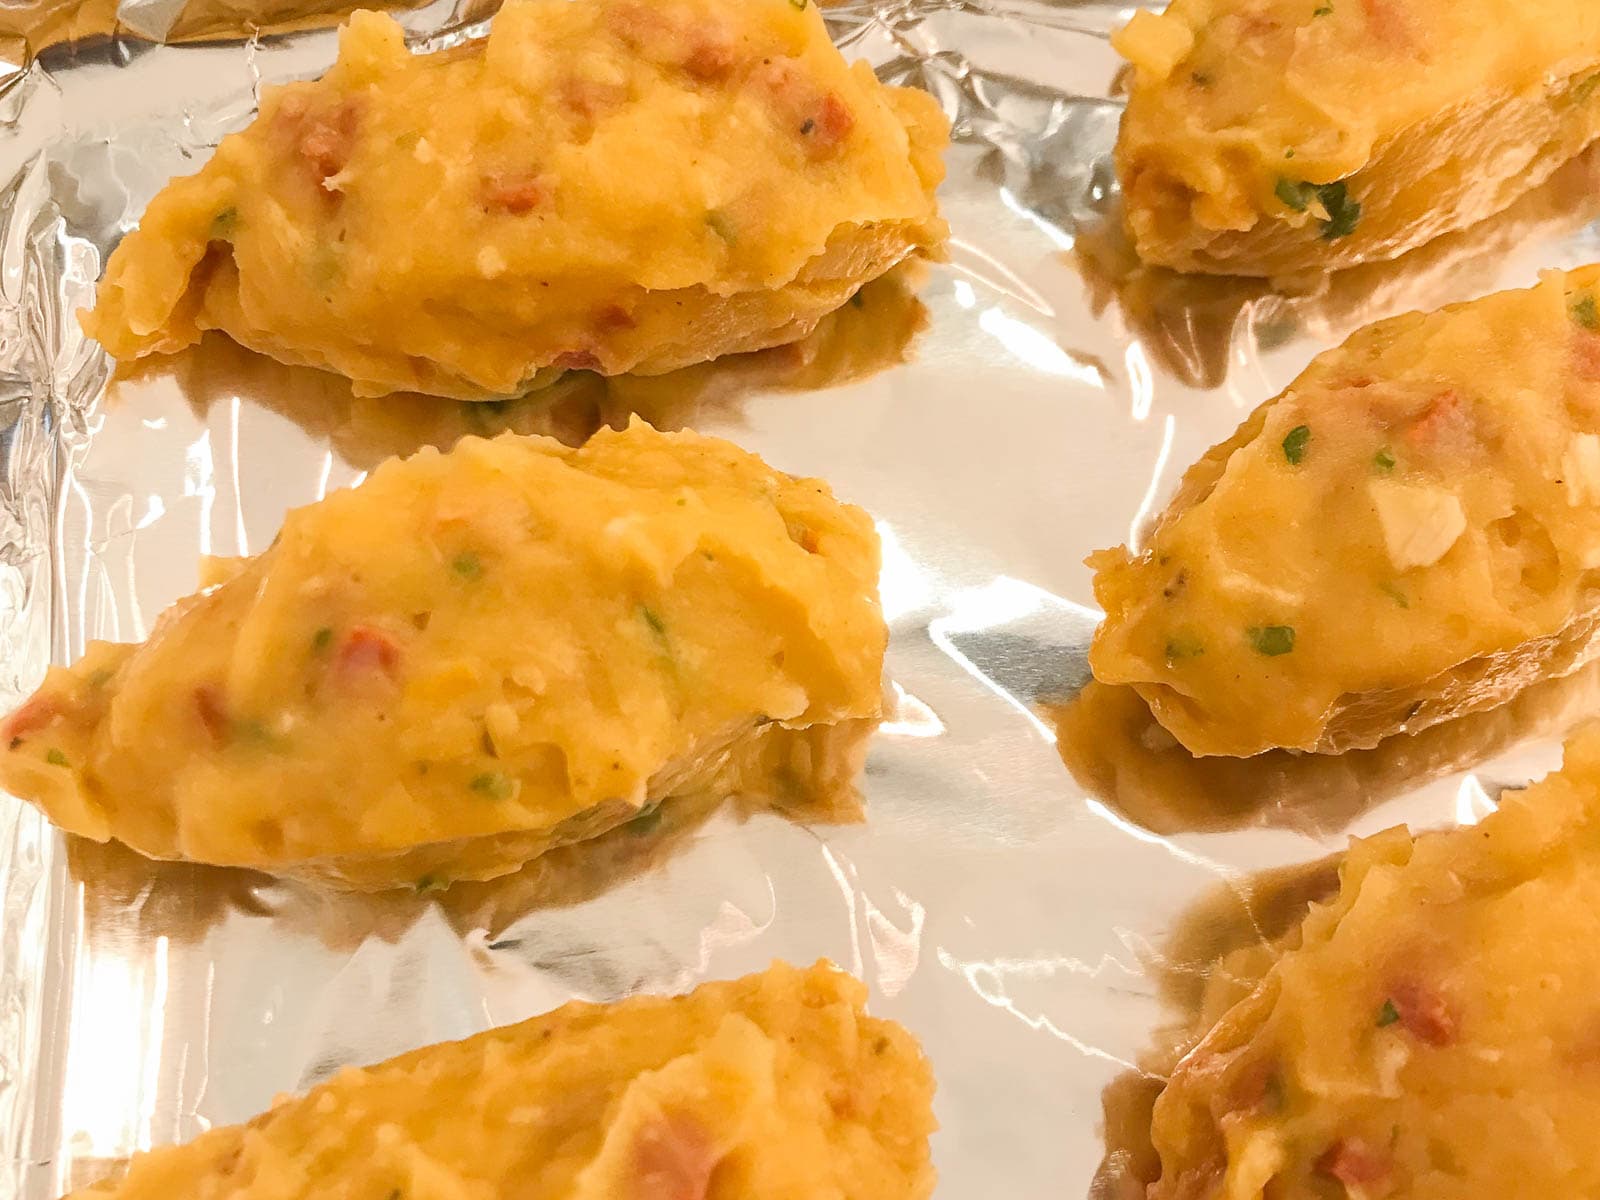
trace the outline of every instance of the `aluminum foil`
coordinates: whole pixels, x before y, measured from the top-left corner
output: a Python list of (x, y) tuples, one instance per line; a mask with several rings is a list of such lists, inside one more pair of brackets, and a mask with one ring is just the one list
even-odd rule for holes
[[(493, 409), (421, 400), (355, 401), (336, 379), (263, 361), (220, 341), (118, 378), (74, 323), (110, 248), (168, 176), (192, 171), (224, 133), (249, 120), (261, 82), (318, 74), (335, 53), (330, 12), (278, 0), (90, 0), (0, 9), (0, 701), (8, 706), (91, 638), (140, 639), (160, 609), (196, 586), (199, 557), (264, 549), (286, 509), (356, 480), (383, 456), (506, 426), (575, 436), (629, 411), (731, 437), (785, 470), (821, 475), (876, 516), (886, 552), (882, 584), (899, 715), (873, 742), (864, 825), (815, 828), (703, 806), (673, 812), (652, 836), (555, 856), (506, 881), (424, 897), (343, 898), (241, 872), (150, 864), (122, 850), (63, 839), (23, 804), (0, 799), (0, 1197), (49, 1200), (140, 1149), (241, 1120), (337, 1069), (525, 1017), (573, 998), (608, 1000), (826, 955), (868, 980), (873, 1009), (919, 1035), (939, 1078), (934, 1154), (946, 1200), (1085, 1196), (1126, 1116), (1119, 1105), (1184, 989), (1220, 937), (1268, 933), (1258, 898), (1257, 872), (1327, 856), (1353, 832), (1476, 820), (1498, 791), (1550, 768), (1561, 728), (1600, 706), (1600, 674), (1538, 689), (1502, 712), (1337, 760), (1274, 755), (1231, 765), (1189, 761), (1125, 693), (1083, 686), (1094, 608), (1084, 554), (1137, 536), (1188, 463), (1358, 323), (1532, 281), (1537, 269), (1597, 259), (1595, 165), (1581, 161), (1504, 216), (1389, 265), (1359, 269), (1295, 295), (1138, 269), (1118, 237), (1110, 153), (1120, 112), (1108, 35), (1132, 10), (1063, 0), (861, 0), (828, 8), (837, 41), (893, 81), (927, 87), (956, 120), (943, 203), (955, 231), (951, 263), (879, 285), (804, 346), (698, 368), (663, 381), (573, 381), (556, 395)], [(488, 6), (439, 2), (401, 14), (418, 46), (442, 46), (474, 32)], [(1096, 1190), (1139, 1194), (1110, 1171)]]

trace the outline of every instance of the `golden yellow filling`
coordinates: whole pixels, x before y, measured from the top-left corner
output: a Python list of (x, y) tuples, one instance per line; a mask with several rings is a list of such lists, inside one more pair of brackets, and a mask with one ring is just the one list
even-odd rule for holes
[(1567, 673), (1593, 656), (1600, 584), (1600, 325), (1594, 290), (1600, 267), (1549, 275), (1536, 287), (1375, 324), (1314, 361), (1299, 378), (1190, 470), (1141, 550), (1105, 550), (1091, 557), (1097, 597), (1107, 613), (1089, 655), (1097, 679), (1137, 687), (1159, 721), (1194, 754), (1250, 755), (1274, 747), (1335, 752), (1497, 703), (1538, 677)]
[(1178, 269), (1250, 275), (1313, 273), (1391, 256), (1504, 208), (1600, 135), (1600, 97), (1592, 96), (1600, 67), (1600, 14), (1576, 0), (1530, 5), (1512, 0), (1174, 0), (1163, 14), (1139, 11), (1113, 42), (1135, 67), (1117, 152), (1130, 229), (1142, 257)]
[(580, 450), (540, 437), (465, 438), (447, 455), (429, 449), (379, 467), (365, 483), (290, 513), (274, 545), (253, 559), (222, 564), (225, 582), (172, 608), (142, 645), (95, 643), (73, 667), (53, 669), (37, 693), (0, 728), (0, 781), (73, 833), (120, 840), (148, 855), (330, 877), (361, 887), (424, 886), (506, 872), (551, 845), (583, 839), (642, 814), (662, 797), (704, 787), (756, 738), (877, 719), (886, 633), (877, 598), (878, 542), (868, 515), (836, 501), (822, 482), (785, 476), (727, 442), (688, 433), (660, 434), (639, 422), (623, 432), (603, 431)]
[(1265, 957), (1252, 947), (1223, 962), (1202, 1020), (1208, 1032), (1177, 1068), (1155, 1108), (1152, 1133), (1162, 1168), (1150, 1200), (1293, 1200), (1317, 1198), (1448, 1200), (1491, 1196), (1519, 1200), (1590, 1196), (1600, 1192), (1600, 1147), (1592, 1136), (1600, 1106), (1600, 821), (1600, 727), (1590, 726), (1568, 744), (1564, 768), (1521, 793), (1506, 793), (1499, 811), (1476, 826), (1411, 838), (1402, 827), (1355, 843), (1342, 869), (1340, 894), (1327, 906), (1314, 906), (1299, 931)]
[(865, 986), (821, 962), (805, 971), (780, 963), (738, 981), (709, 983), (679, 997), (639, 997), (608, 1005), (573, 1003), (530, 1021), (416, 1051), (369, 1068), (348, 1068), (301, 1098), (285, 1100), (247, 1124), (214, 1129), (189, 1144), (137, 1154), (123, 1178), (72, 1193), (77, 1200), (172, 1200), (179, 1196), (224, 1200), (277, 1200), (289, 1196), (337, 1196), (357, 1200), (740, 1200), (755, 1197), (819, 1200), (926, 1200), (935, 1183), (928, 1150), (933, 1079), (914, 1039), (902, 1027), (864, 1014)]
[(112, 257), (86, 329), (120, 360), (180, 349), (214, 328), (261, 352), (349, 375), (362, 395), (412, 389), (471, 399), (518, 394), (566, 369), (653, 372), (799, 338), (863, 284), (917, 251), (936, 252), (945, 234), (934, 203), (947, 122), (926, 93), (882, 86), (864, 63), (849, 67), (830, 42), (816, 7), (783, 0), (589, 0), (510, 0), (482, 43), (426, 56), (408, 54), (399, 25), (380, 13), (358, 12), (344, 31), (339, 60), (323, 79), (269, 90), (253, 125), (225, 139), (200, 173), (168, 184)]

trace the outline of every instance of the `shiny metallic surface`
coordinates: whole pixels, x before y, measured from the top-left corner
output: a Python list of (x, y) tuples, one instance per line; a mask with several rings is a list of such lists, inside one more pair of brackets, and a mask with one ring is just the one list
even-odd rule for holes
[[(1326, 347), (1363, 322), (1531, 281), (1538, 269), (1598, 259), (1593, 163), (1580, 162), (1504, 216), (1387, 265), (1362, 268), (1295, 294), (1137, 270), (1114, 232), (1115, 58), (1105, 39), (1129, 9), (1041, 0), (861, 0), (828, 9), (838, 41), (895, 80), (931, 89), (957, 122), (944, 203), (954, 231), (951, 262), (873, 290), (809, 344), (638, 384), (574, 380), (557, 393), (491, 410), (423, 400), (357, 401), (333, 378), (275, 365), (218, 342), (116, 378), (75, 324), (107, 252), (169, 175), (191, 171), (223, 134), (249, 120), (260, 83), (318, 73), (334, 55), (328, 16), (273, 3), (267, 28), (243, 5), (130, 0), (0, 12), (0, 451), (0, 700), (10, 704), (91, 638), (140, 639), (162, 607), (195, 587), (199, 555), (260, 551), (288, 508), (353, 481), (385, 455), (506, 426), (574, 435), (630, 411), (730, 437), (789, 471), (820, 475), (879, 520), (898, 717), (876, 736), (867, 769), (864, 825), (804, 828), (774, 815), (679, 809), (651, 834), (560, 853), (507, 880), (429, 896), (345, 897), (238, 872), (147, 863), (122, 850), (62, 839), (28, 807), (0, 797), (0, 1197), (50, 1200), (141, 1148), (241, 1120), (336, 1069), (531, 1015), (575, 997), (605, 1000), (827, 955), (869, 981), (874, 1009), (920, 1036), (939, 1076), (938, 1195), (959, 1198), (1084, 1196), (1103, 1156), (1102, 1092), (1140, 1062), (1165, 1020), (1171, 929), (1219, 884), (1243, 896), (1255, 871), (1322, 857), (1356, 831), (1476, 820), (1495, 792), (1552, 766), (1559, 729), (1600, 706), (1591, 672), (1492, 717), (1330, 762), (1275, 756), (1218, 769), (1188, 761), (1122, 696), (1088, 695), (1061, 720), (1071, 771), (1056, 748), (1058, 709), (1086, 680), (1085, 647), (1097, 617), (1083, 555), (1137, 535), (1187, 465)], [(439, 3), (402, 13), (418, 44), (450, 44), (483, 18), (483, 7)]]

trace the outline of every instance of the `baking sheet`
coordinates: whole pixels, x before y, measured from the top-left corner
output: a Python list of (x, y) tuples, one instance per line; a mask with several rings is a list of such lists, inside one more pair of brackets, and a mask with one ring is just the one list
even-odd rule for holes
[[(652, 835), (553, 858), (507, 881), (426, 897), (343, 898), (237, 871), (148, 864), (119, 849), (62, 839), (27, 807), (0, 797), (0, 1196), (50, 1200), (138, 1149), (243, 1119), (338, 1068), (529, 1016), (575, 997), (609, 1000), (827, 955), (869, 981), (872, 1008), (918, 1034), (940, 1080), (934, 1152), (945, 1200), (1084, 1196), (1103, 1158), (1102, 1096), (1139, 1063), (1172, 1013), (1170, 932), (1222, 889), (1249, 896), (1255, 871), (1323, 857), (1356, 831), (1476, 820), (1497, 790), (1553, 766), (1559, 729), (1600, 705), (1592, 672), (1484, 719), (1332, 762), (1273, 755), (1249, 764), (1193, 764), (1123, 695), (1091, 692), (1061, 718), (1072, 771), (1057, 752), (1057, 706), (1080, 689), (1095, 612), (1083, 555), (1136, 535), (1186, 465), (1357, 323), (1532, 281), (1538, 268), (1597, 260), (1596, 165), (1582, 161), (1503, 217), (1388, 266), (1359, 269), (1298, 296), (1136, 270), (1113, 230), (1116, 60), (1105, 40), (1131, 9), (1040, 0), (879, 0), (830, 7), (836, 40), (894, 81), (928, 87), (957, 121), (943, 201), (954, 231), (951, 263), (877, 286), (806, 345), (696, 369), (664, 381), (574, 382), (554, 397), (474, 410), (430, 400), (356, 401), (338, 380), (260, 360), (220, 340), (117, 380), (74, 324), (107, 252), (167, 176), (193, 170), (222, 134), (249, 120), (259, 82), (316, 74), (333, 59), (325, 7), (259, 10), (292, 27), (238, 32), (239, 4), (128, 3), (5, 9), (0, 32), (0, 332), (0, 700), (8, 706), (91, 638), (140, 639), (162, 607), (195, 587), (199, 554), (245, 554), (267, 546), (285, 509), (355, 480), (385, 455), (504, 426), (575, 435), (630, 410), (732, 438), (785, 470), (820, 475), (876, 516), (885, 547), (883, 591), (900, 716), (876, 737), (866, 773), (867, 823), (815, 828), (701, 807), (675, 812)], [(445, 44), (469, 31), (483, 9), (437, 3), (402, 14), (417, 44)]]

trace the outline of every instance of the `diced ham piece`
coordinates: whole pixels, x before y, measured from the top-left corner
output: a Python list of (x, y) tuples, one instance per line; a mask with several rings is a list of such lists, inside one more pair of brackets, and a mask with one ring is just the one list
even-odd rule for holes
[(1422, 451), (1450, 456), (1466, 454), (1476, 442), (1470, 411), (1455, 391), (1447, 390), (1435, 397), (1421, 412), (1404, 434), (1407, 443)]
[(713, 82), (725, 79), (732, 73), (737, 61), (733, 45), (725, 38), (714, 36), (704, 36), (693, 42), (684, 58), (683, 69), (692, 77), (703, 82)]
[(667, 1116), (643, 1129), (634, 1147), (634, 1188), (627, 1200), (704, 1200), (719, 1157), (708, 1135), (697, 1122), (683, 1116)]
[(356, 111), (347, 103), (329, 113), (321, 114), (306, 123), (300, 141), (300, 154), (310, 165), (320, 181), (325, 181), (341, 172), (346, 166), (355, 141), (356, 129)]
[(790, 62), (775, 61), (764, 66), (755, 76), (758, 84), (767, 94), (771, 105), (779, 120), (793, 129), (805, 146), (808, 156), (815, 160), (834, 155), (855, 127), (855, 118), (848, 106), (837, 93), (820, 91), (815, 83), (804, 75)]
[(1440, 1047), (1453, 1043), (1457, 1034), (1458, 1021), (1444, 997), (1435, 989), (1412, 983), (1403, 983), (1390, 990), (1389, 999), (1398, 1015), (1398, 1022), (1403, 1029), (1417, 1039), (1431, 1046)]
[(602, 364), (598, 358), (591, 350), (571, 350), (557, 355), (552, 361), (552, 366), (566, 370), (585, 370), (596, 371), (600, 370)]
[(226, 701), (222, 686), (215, 684), (204, 684), (194, 690), (193, 699), (197, 716), (211, 738), (217, 745), (227, 741), (230, 727)]
[(379, 674), (392, 677), (400, 664), (400, 650), (394, 641), (381, 631), (370, 627), (359, 626), (352, 629), (341, 644), (335, 661), (339, 675), (347, 680), (358, 681)]
[(1367, 1200), (1387, 1195), (1392, 1189), (1392, 1162), (1389, 1156), (1358, 1137), (1341, 1138), (1330, 1146), (1316, 1162), (1316, 1171), (1339, 1181), (1349, 1193)]
[(13, 741), (44, 729), (61, 713), (61, 702), (53, 696), (35, 696), (27, 701), (10, 715), (0, 727), (0, 738), (8, 744)]
[(1580, 330), (1574, 335), (1573, 346), (1573, 369), (1582, 379), (1592, 382), (1600, 381), (1600, 334)]
[(551, 189), (542, 177), (533, 173), (495, 172), (484, 176), (480, 184), (480, 200), (485, 211), (519, 215), (524, 215), (546, 204), (551, 197)]
[(1400, 0), (1361, 0), (1368, 29), (1376, 41), (1386, 48), (1397, 51), (1412, 51), (1416, 49), (1416, 32), (1409, 14)]

